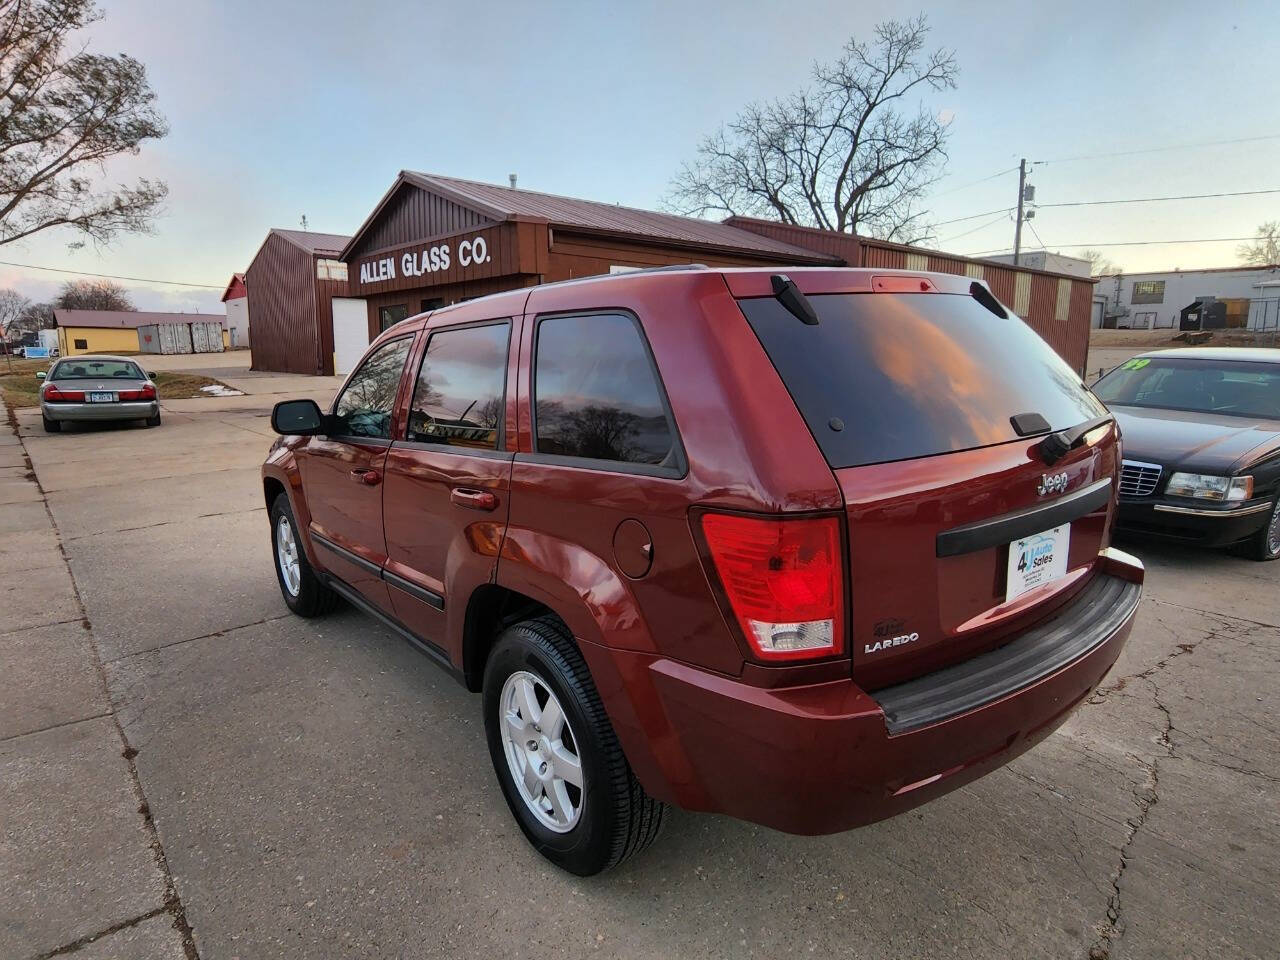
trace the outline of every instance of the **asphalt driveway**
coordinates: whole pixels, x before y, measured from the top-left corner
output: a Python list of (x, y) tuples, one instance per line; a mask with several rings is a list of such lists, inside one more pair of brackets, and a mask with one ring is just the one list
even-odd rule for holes
[(162, 428), (41, 434), (34, 411), (18, 416), (20, 438), (0, 426), (0, 568), (5, 614), (0, 630), (0, 957), (379, 957), (1253, 957), (1273, 954), (1280, 937), (1280, 720), (1280, 568), (1222, 554), (1129, 544), (1148, 564), (1148, 587), (1130, 644), (1104, 687), (1059, 733), (1005, 769), (904, 817), (836, 837), (796, 838), (715, 816), (676, 813), (657, 845), (611, 874), (584, 880), (555, 871), (525, 844), (496, 789), (476, 700), (396, 637), (349, 608), (312, 623), (289, 616), (274, 583), (258, 470), (269, 440), (270, 393), (167, 405)]

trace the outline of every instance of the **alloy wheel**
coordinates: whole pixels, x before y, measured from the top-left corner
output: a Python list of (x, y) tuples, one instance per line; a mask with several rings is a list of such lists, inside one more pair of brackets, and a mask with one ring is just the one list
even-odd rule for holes
[(277, 520), (276, 543), (277, 560), (283, 583), (290, 596), (298, 597), (301, 585), (301, 571), (297, 541), (290, 522), (286, 516), (282, 515)]
[(514, 784), (529, 811), (547, 828), (558, 833), (567, 833), (578, 823), (582, 812), (584, 777), (577, 739), (556, 696), (541, 678), (527, 671), (516, 671), (506, 679), (499, 700), (500, 726), (505, 755)]

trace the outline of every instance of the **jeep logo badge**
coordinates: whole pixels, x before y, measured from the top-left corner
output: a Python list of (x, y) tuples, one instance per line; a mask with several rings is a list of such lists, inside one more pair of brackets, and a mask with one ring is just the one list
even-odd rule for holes
[(1038, 486), (1036, 491), (1038, 495), (1044, 496), (1050, 493), (1061, 492), (1065, 491), (1068, 484), (1068, 475), (1064, 472), (1050, 475), (1048, 474), (1043, 475)]

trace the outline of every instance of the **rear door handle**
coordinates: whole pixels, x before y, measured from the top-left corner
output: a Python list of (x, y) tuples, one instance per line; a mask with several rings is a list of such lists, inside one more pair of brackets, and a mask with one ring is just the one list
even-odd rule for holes
[(493, 511), (497, 506), (497, 497), (491, 492), (470, 488), (460, 487), (451, 489), (451, 502), (462, 507), (484, 511)]
[(351, 470), (350, 475), (353, 480), (370, 486), (374, 486), (381, 482), (382, 476), (377, 470), (371, 469), (363, 468)]

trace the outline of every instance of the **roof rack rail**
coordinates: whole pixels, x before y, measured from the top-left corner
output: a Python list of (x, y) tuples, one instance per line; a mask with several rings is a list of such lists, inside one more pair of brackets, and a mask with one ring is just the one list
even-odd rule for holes
[(654, 267), (638, 268), (634, 270), (628, 270), (616, 275), (622, 275), (638, 273), (651, 273), (671, 271), (696, 270), (706, 270), (710, 269), (706, 264), (698, 263), (687, 263), (683, 264), (673, 264)]

